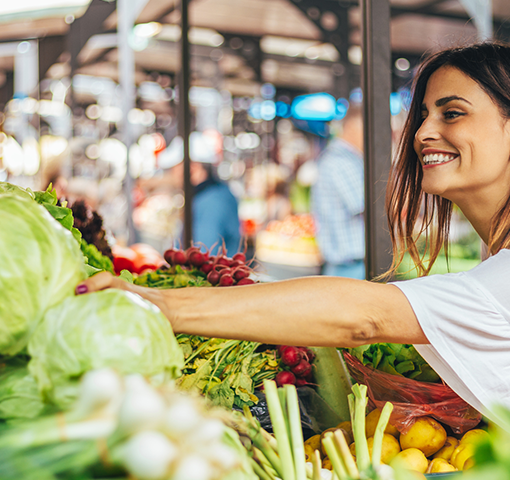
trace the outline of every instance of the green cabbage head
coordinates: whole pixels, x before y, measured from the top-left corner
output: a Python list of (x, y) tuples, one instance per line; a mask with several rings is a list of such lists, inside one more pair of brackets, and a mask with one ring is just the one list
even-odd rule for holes
[(0, 193), (0, 354), (13, 355), (19, 352), (27, 345), (29, 337), (48, 309), (74, 293), (74, 288), (86, 275), (83, 256), (79, 245), (70, 232), (61, 226), (46, 210), (29, 197), (18, 193)]
[(35, 378), (44, 397), (61, 408), (67, 408), (77, 396), (78, 379), (87, 371), (109, 366), (122, 374), (140, 373), (157, 386), (179, 376), (184, 363), (183, 353), (174, 336), (169, 321), (156, 306), (133, 293), (115, 289), (108, 290), (68, 298), (48, 312), (30, 340), (28, 348), (30, 357), (29, 370)]

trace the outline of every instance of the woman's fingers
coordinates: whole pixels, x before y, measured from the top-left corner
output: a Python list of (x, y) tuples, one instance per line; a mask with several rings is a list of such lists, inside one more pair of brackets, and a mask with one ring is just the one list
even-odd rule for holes
[(108, 272), (100, 272), (77, 285), (75, 290), (77, 294), (83, 294), (97, 291), (102, 290), (109, 288), (123, 288), (123, 284), (127, 284), (127, 283)]

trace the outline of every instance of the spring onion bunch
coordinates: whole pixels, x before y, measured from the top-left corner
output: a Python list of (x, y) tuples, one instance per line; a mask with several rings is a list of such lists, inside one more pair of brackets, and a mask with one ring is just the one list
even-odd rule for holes
[(393, 470), (389, 466), (381, 464), (381, 455), (383, 435), (393, 408), (392, 404), (388, 402), (383, 409), (374, 436), (374, 441), (371, 458), (365, 434), (365, 418), (367, 402), (366, 386), (354, 385), (348, 399), (356, 447), (356, 460), (352, 455), (341, 430), (325, 433), (323, 444), (333, 467), (333, 472), (321, 467), (320, 451), (316, 450), (310, 462), (305, 462), (305, 456), (298, 400), (295, 387), (289, 384), (277, 390), (275, 382), (266, 380), (264, 384), (267, 402), (274, 434), (270, 436), (251, 415), (249, 409), (245, 408), (245, 425), (239, 429), (251, 438), (252, 445), (251, 452), (253, 468), (262, 480), (354, 480), (362, 478), (368, 480), (389, 480), (394, 478)]
[(109, 368), (88, 372), (82, 379), (79, 398), (71, 410), (53, 416), (41, 417), (30, 423), (5, 429), (0, 436), (0, 478), (7, 480), (34, 478), (48, 480), (78, 477), (98, 468), (128, 474), (140, 480), (224, 480), (229, 478), (241, 480), (256, 480), (246, 452), (236, 432), (229, 428), (201, 397), (184, 394), (167, 385), (157, 390), (138, 374), (122, 377)]

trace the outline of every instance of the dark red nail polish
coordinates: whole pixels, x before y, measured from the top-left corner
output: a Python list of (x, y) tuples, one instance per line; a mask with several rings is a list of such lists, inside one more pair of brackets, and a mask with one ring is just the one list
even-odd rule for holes
[(87, 292), (88, 290), (88, 289), (87, 285), (81, 284), (76, 287), (76, 294), (83, 294)]

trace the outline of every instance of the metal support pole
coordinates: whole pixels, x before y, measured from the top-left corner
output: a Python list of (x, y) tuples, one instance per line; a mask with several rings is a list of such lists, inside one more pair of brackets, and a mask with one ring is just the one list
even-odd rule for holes
[(189, 139), (191, 131), (191, 117), (189, 100), (190, 78), (190, 47), (188, 35), (189, 27), (189, 23), (188, 10), (189, 0), (181, 0), (181, 69), (179, 77), (179, 126), (180, 134), (183, 139), (184, 193), (185, 200), (184, 209), (184, 232), (183, 239), (185, 248), (191, 245), (193, 236), (192, 229), (192, 211), (193, 189), (190, 179), (190, 156)]
[(364, 121), (365, 200), (366, 278), (371, 279), (385, 272), (391, 266), (391, 240), (389, 236), (385, 208), (385, 193), (391, 162), (391, 134), (389, 101), (391, 90), (390, 8), (389, 0), (361, 0), (363, 61), (362, 66), (362, 78)]
[(119, 78), (122, 94), (122, 136), (123, 142), (127, 148), (127, 168), (123, 184), (123, 190), (126, 198), (127, 206), (127, 217), (126, 221), (127, 235), (126, 243), (129, 245), (136, 242), (136, 232), (133, 220), (133, 201), (132, 197), (133, 183), (133, 178), (131, 177), (130, 168), (129, 150), (134, 140), (131, 125), (128, 119), (128, 114), (135, 105), (135, 82), (134, 78), (135, 66), (134, 53), (132, 48), (129, 43), (129, 38), (134, 25), (135, 16), (134, 13), (135, 2), (132, 0), (117, 0), (118, 26), (118, 44), (119, 58), (118, 62), (119, 74)]

